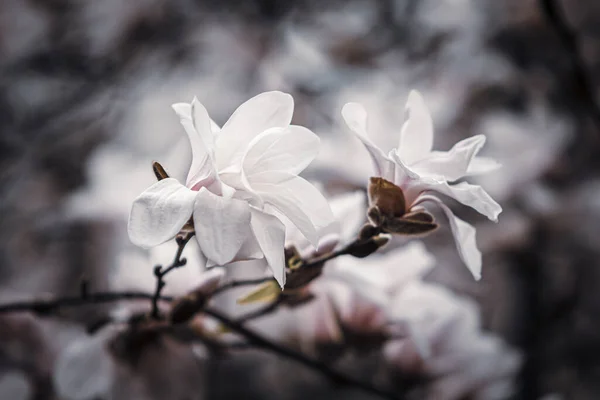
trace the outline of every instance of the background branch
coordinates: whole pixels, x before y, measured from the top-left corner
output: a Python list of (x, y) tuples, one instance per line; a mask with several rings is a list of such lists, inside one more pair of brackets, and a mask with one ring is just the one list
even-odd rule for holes
[(329, 366), (321, 361), (308, 357), (301, 353), (273, 342), (245, 327), (239, 322), (231, 319), (218, 311), (211, 309), (206, 309), (204, 312), (214, 318), (233, 331), (243, 336), (250, 342), (263, 349), (297, 362), (323, 375), (336, 384), (342, 384), (360, 389), (366, 392), (388, 399), (402, 399), (398, 395), (379, 388), (369, 383), (361, 381), (330, 368)]
[(581, 55), (580, 45), (575, 31), (567, 21), (561, 5), (558, 0), (538, 0), (538, 3), (546, 19), (555, 31), (568, 54), (572, 67), (572, 71), (575, 89), (593, 122), (597, 134), (596, 139), (600, 139), (600, 108), (596, 101), (596, 97), (592, 89), (593, 85), (586, 71), (585, 63)]

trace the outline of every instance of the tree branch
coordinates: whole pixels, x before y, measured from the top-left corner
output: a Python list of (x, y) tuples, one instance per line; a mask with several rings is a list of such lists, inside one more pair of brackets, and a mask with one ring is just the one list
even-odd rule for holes
[(373, 385), (356, 379), (330, 368), (329, 366), (321, 361), (310, 358), (299, 352), (270, 341), (254, 331), (247, 328), (240, 322), (231, 319), (218, 311), (211, 309), (207, 309), (203, 311), (208, 315), (216, 319), (233, 331), (243, 336), (250, 342), (263, 349), (297, 362), (323, 375), (336, 384), (342, 384), (360, 389), (366, 392), (388, 399), (400, 399), (401, 397), (391, 392), (384, 390)]
[[(31, 311), (36, 313), (43, 314), (51, 312), (61, 308), (66, 308), (77, 307), (94, 304), (100, 304), (116, 302), (124, 300), (153, 300), (156, 295), (142, 292), (100, 292), (102, 293), (88, 294), (84, 297), (79, 296), (67, 297), (49, 300), (42, 300), (26, 301), (4, 304), (0, 305), (0, 313), (6, 313), (24, 311)], [(174, 299), (168, 296), (159, 296), (158, 300), (171, 301)]]
[(556, 32), (562, 42), (565, 49), (569, 54), (573, 69), (573, 77), (575, 85), (575, 89), (580, 96), (583, 104), (592, 120), (597, 132), (600, 133), (600, 108), (595, 99), (595, 95), (592, 89), (593, 85), (586, 71), (585, 63), (582, 58), (579, 42), (575, 30), (571, 28), (566, 20), (564, 13), (561, 6), (557, 0), (538, 0), (539, 5), (548, 22)]
[(175, 269), (184, 266), (187, 261), (185, 258), (181, 258), (184, 249), (190, 239), (194, 236), (194, 231), (186, 232), (176, 238), (176, 240), (178, 247), (176, 254), (172, 263), (167, 268), (163, 269), (163, 267), (159, 265), (154, 268), (154, 274), (156, 278), (156, 286), (154, 294), (152, 298), (152, 304), (151, 317), (155, 319), (160, 319), (158, 304), (158, 300), (160, 299), (162, 290), (166, 284), (163, 278), (170, 272)]

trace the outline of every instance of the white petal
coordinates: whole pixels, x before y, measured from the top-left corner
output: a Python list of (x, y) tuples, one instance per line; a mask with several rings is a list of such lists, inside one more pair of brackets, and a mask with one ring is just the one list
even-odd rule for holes
[(215, 175), (214, 168), (214, 164), (211, 153), (214, 146), (214, 136), (211, 126), (211, 121), (206, 110), (203, 105), (194, 98), (191, 104), (181, 103), (174, 104), (172, 107), (178, 115), (183, 126), (189, 138), (192, 151), (192, 161), (186, 182), (186, 185), (191, 188), (201, 182), (209, 180)]
[(263, 258), (263, 253), (257, 240), (254, 234), (250, 234), (246, 240), (243, 244), (235, 258), (234, 261), (243, 261)]
[(470, 184), (466, 182), (461, 182), (450, 186), (447, 182), (429, 180), (421, 182), (420, 187), (425, 190), (432, 190), (443, 194), (453, 198), (461, 203), (474, 209), (480, 213), (486, 216), (491, 220), (496, 222), (498, 217), (503, 208), (495, 201), (491, 197), (481, 186)]
[(375, 175), (382, 177), (385, 179), (392, 180), (393, 176), (393, 164), (380, 148), (375, 145), (370, 139), (367, 132), (367, 112), (361, 104), (355, 103), (346, 103), (342, 109), (342, 115), (347, 125), (351, 129), (366, 148), (371, 157), (375, 167)]
[(449, 221), (450, 225), (460, 257), (473, 275), (476, 280), (481, 279), (482, 260), (481, 253), (477, 247), (475, 233), (477, 232), (473, 226), (455, 216), (449, 208), (437, 197), (429, 195), (424, 195), (419, 198), (419, 203), (427, 201), (431, 201), (440, 206), (445, 213)]
[[(404, 246), (382, 254), (380, 253), (364, 259), (358, 259), (348, 256), (340, 257), (340, 262), (327, 268), (324, 274), (328, 276), (333, 276), (353, 284), (359, 292), (374, 290), (380, 293), (391, 293), (397, 290), (410, 281), (421, 278), (431, 271), (435, 264), (435, 258), (426, 249), (423, 243), (419, 241), (413, 241)], [(352, 283), (353, 275), (357, 278)], [(366, 283), (373, 285), (367, 288)]]
[(201, 188), (198, 193), (194, 207), (194, 223), (197, 239), (201, 249), (208, 259), (219, 265), (224, 265), (232, 261), (240, 249), (250, 233), (250, 206), (245, 202), (240, 200), (218, 196), (210, 192), (205, 188)]
[(455, 181), (465, 176), (473, 160), (484, 144), (486, 139), (484, 135), (478, 135), (473, 137), (463, 140), (455, 144), (451, 150), (447, 152), (432, 152), (425, 158), (412, 165), (413, 170), (424, 176), (430, 176), (443, 179), (449, 181)]
[(318, 152), (320, 140), (313, 132), (306, 128), (298, 126), (291, 126), (284, 128), (276, 128), (270, 129), (260, 134), (251, 141), (243, 158), (242, 166), (250, 185), (266, 173), (273, 171), (281, 171), (296, 175), (305, 169), (316, 156)]
[(404, 187), (408, 181), (420, 179), (419, 175), (409, 167), (406, 164), (401, 158), (399, 154), (397, 149), (393, 149), (388, 153), (388, 158), (392, 160), (394, 164), (394, 169), (393, 182), (399, 186)]
[(330, 232), (336, 225), (332, 212), (326, 199), (312, 184), (302, 178), (287, 173), (273, 173), (273, 180), (280, 183), (261, 183), (253, 185), (253, 189), (258, 193), (265, 202), (271, 204), (291, 221), (313, 245), (317, 246), (320, 236)]
[(329, 203), (335, 219), (341, 224), (340, 241), (343, 243), (349, 242), (354, 239), (364, 223), (366, 222), (365, 210), (367, 209), (367, 200), (364, 191), (354, 191), (336, 196), (330, 199)]
[[(253, 260), (265, 258), (264, 257), (263, 253), (254, 235), (250, 233), (236, 255), (231, 261), (232, 262)], [(215, 266), (220, 264), (213, 260), (207, 260), (206, 264), (206, 268), (210, 268)]]
[(409, 94), (406, 106), (407, 119), (402, 127), (400, 141), (398, 148), (400, 156), (408, 165), (423, 158), (431, 151), (433, 143), (433, 123), (430, 114), (420, 93), (413, 90)]
[(128, 231), (130, 239), (134, 244), (146, 248), (158, 245), (172, 239), (189, 219), (192, 214), (197, 193), (188, 189), (173, 178), (168, 178), (157, 182), (135, 199), (131, 211), (128, 226)]
[(288, 126), (291, 121), (294, 107), (293, 98), (288, 94), (277, 91), (273, 91), (260, 94), (243, 103), (232, 115), (222, 128), (217, 138), (217, 152), (216, 157), (219, 170), (222, 170), (240, 160), (250, 141), (259, 134), (271, 128)]
[(285, 238), (285, 227), (281, 221), (274, 216), (254, 208), (251, 211), (252, 217), (251, 222), (252, 230), (269, 266), (272, 271), (275, 278), (281, 287), (283, 288), (285, 284), (285, 258), (284, 254)]
[(471, 176), (483, 174), (487, 173), (492, 172), (500, 168), (502, 165), (495, 160), (491, 158), (485, 157), (475, 157), (471, 162), (468, 168), (466, 175)]

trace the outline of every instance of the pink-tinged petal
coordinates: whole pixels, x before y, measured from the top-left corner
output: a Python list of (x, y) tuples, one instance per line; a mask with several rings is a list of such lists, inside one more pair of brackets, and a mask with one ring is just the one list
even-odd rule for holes
[(267, 176), (265, 173), (276, 171), (287, 172), (295, 175), (303, 171), (318, 154), (320, 139), (307, 128), (293, 125), (285, 128), (276, 128), (270, 129), (256, 136), (250, 143), (246, 152), (243, 157), (242, 168), (250, 184)]
[(424, 100), (419, 92), (413, 90), (409, 94), (405, 110), (407, 114), (407, 118), (402, 128), (398, 151), (401, 158), (409, 165), (425, 157), (431, 151), (433, 143), (433, 123), (428, 109), (425, 104)]
[(467, 170), (466, 176), (472, 176), (484, 174), (492, 172), (498, 169), (502, 166), (500, 163), (493, 159), (488, 157), (475, 157), (471, 162)]
[(394, 167), (391, 161), (378, 146), (375, 145), (370, 139), (367, 132), (367, 112), (361, 104), (355, 103), (346, 103), (342, 109), (342, 115), (346, 123), (366, 148), (370, 155), (375, 168), (375, 175), (388, 180), (392, 180)]
[(502, 211), (502, 207), (495, 201), (491, 197), (481, 186), (470, 184), (466, 182), (461, 182), (457, 184), (451, 185), (444, 181), (427, 180), (420, 183), (420, 188), (424, 190), (437, 192), (448, 196), (467, 206), (471, 207), (491, 220), (496, 222), (499, 215)]
[(259, 134), (269, 129), (278, 127), (283, 128), (290, 124), (292, 117), (294, 105), (293, 98), (288, 94), (277, 91), (272, 91), (257, 95), (239, 106), (222, 128), (217, 138), (217, 153), (216, 157), (219, 171), (229, 166), (237, 164), (241, 159), (249, 143)]
[(411, 204), (421, 191), (421, 177), (405, 164), (401, 159), (396, 149), (392, 149), (389, 154), (389, 158), (394, 162), (394, 170), (392, 179), (393, 183), (400, 187), (403, 191), (407, 204)]
[(191, 216), (194, 208), (196, 193), (188, 189), (173, 178), (168, 178), (157, 182), (135, 199), (130, 214), (128, 226), (128, 231), (130, 239), (134, 244), (146, 248), (155, 246), (174, 238)]
[(191, 104), (181, 103), (174, 104), (172, 107), (178, 115), (183, 126), (189, 138), (192, 151), (192, 161), (186, 182), (186, 185), (191, 188), (203, 182), (208, 182), (214, 180), (215, 171), (212, 153), (214, 145), (214, 136), (211, 125), (211, 120), (206, 109), (195, 97)]
[(446, 215), (449, 221), (450, 225), (460, 257), (471, 272), (476, 280), (481, 279), (482, 259), (481, 253), (477, 247), (475, 234), (477, 233), (473, 226), (455, 216), (449, 208), (437, 197), (429, 195), (424, 195), (419, 197), (418, 203), (430, 201), (439, 205)]
[(478, 135), (458, 142), (449, 152), (432, 152), (425, 158), (415, 163), (410, 167), (420, 175), (443, 179), (447, 181), (455, 181), (465, 176), (476, 156), (485, 143), (486, 139), (484, 135)]
[(283, 288), (285, 284), (285, 258), (284, 254), (285, 238), (285, 226), (279, 219), (274, 216), (254, 208), (253, 207), (251, 212), (252, 216), (251, 221), (252, 231), (256, 239), (275, 278), (281, 287)]
[(385, 343), (382, 350), (385, 361), (393, 368), (408, 373), (420, 373), (424, 364), (424, 358), (420, 352), (417, 344), (409, 337), (401, 339), (391, 340)]
[(337, 228), (332, 212), (326, 199), (312, 184), (300, 177), (284, 173), (273, 173), (272, 181), (277, 183), (261, 183), (253, 185), (253, 188), (266, 203), (270, 204), (289, 219), (314, 246), (318, 245), (319, 238)]
[(240, 200), (218, 196), (210, 192), (205, 188), (201, 188), (197, 196), (193, 212), (196, 237), (202, 251), (206, 257), (217, 265), (224, 265), (232, 261), (251, 233), (250, 226), (251, 215), (249, 205), (245, 202)]

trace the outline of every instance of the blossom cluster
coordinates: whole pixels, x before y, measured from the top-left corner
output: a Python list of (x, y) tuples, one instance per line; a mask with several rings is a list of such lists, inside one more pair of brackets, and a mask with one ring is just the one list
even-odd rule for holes
[[(286, 284), (286, 225), (294, 225), (316, 250), (324, 245), (324, 239), (339, 236), (340, 228), (325, 197), (313, 184), (298, 176), (318, 154), (320, 138), (307, 128), (291, 124), (294, 106), (292, 96), (278, 91), (259, 94), (240, 106), (221, 128), (210, 118), (206, 108), (195, 98), (189, 103), (178, 103), (173, 106), (189, 139), (193, 159), (184, 185), (172, 177), (158, 165), (160, 180), (145, 191), (134, 201), (129, 220), (129, 237), (134, 244), (149, 248), (173, 239), (183, 229), (192, 229), (208, 267), (245, 260), (264, 259), (281, 287)], [(431, 204), (439, 206), (446, 215), (454, 236), (459, 255), (477, 280), (481, 275), (481, 254), (476, 245), (474, 227), (455, 216), (438, 195), (450, 197), (495, 221), (502, 209), (481, 187), (460, 180), (466, 177), (491, 171), (499, 167), (495, 161), (477, 155), (485, 142), (485, 136), (479, 135), (463, 140), (447, 151), (433, 151), (433, 122), (422, 97), (417, 91), (411, 91), (405, 109), (405, 121), (398, 130), (399, 142), (397, 147), (385, 152), (369, 138), (366, 109), (358, 103), (347, 103), (341, 112), (349, 128), (364, 145), (373, 160), (374, 172), (369, 184), (369, 235), (391, 234), (420, 235), (434, 230), (438, 225), (424, 206)]]

